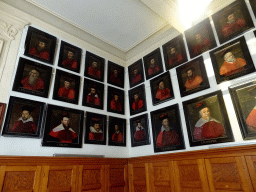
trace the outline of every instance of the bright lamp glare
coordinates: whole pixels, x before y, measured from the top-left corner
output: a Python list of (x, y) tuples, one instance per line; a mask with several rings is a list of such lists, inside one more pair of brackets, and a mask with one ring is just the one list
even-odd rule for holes
[(183, 24), (185, 27), (187, 29), (191, 27), (193, 20), (194, 20), (203, 14), (204, 11), (207, 6), (212, 0), (179, 0), (179, 8), (182, 19)]

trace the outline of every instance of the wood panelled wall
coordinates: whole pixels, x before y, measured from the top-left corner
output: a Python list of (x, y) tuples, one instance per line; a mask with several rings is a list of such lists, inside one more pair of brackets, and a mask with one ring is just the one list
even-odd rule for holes
[(0, 157), (0, 192), (86, 192), (185, 192), (251, 192), (256, 191), (256, 145), (249, 146), (245, 146), (177, 153), (125, 159), (109, 158), (79, 158), (57, 157), (12, 157), (4, 156)]

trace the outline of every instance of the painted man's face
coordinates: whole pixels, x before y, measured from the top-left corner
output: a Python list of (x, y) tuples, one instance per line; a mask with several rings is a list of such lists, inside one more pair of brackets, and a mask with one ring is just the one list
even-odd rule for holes
[(31, 116), (29, 111), (25, 110), (22, 112), (22, 118), (24, 121), (30, 118)]
[(68, 59), (72, 59), (74, 57), (74, 53), (70, 51), (68, 51)]

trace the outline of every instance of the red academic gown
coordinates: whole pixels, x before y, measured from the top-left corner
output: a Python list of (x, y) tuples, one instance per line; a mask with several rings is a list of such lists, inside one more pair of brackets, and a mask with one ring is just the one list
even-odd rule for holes
[(69, 143), (73, 143), (71, 142), (79, 136), (70, 128), (67, 130), (66, 131), (61, 123), (60, 125), (54, 128), (49, 134), (51, 136), (55, 138), (58, 138), (59, 140), (59, 142)]
[(195, 54), (199, 54), (203, 52), (208, 50), (210, 45), (211, 45), (211, 42), (209, 38), (205, 38), (202, 43), (198, 44), (196, 44), (193, 48), (193, 53)]
[(40, 52), (37, 51), (35, 47), (34, 47), (30, 49), (29, 50), (29, 54), (33, 55), (37, 57), (39, 57), (43, 59), (49, 60), (50, 56), (49, 52), (44, 50), (43, 50)]
[(86, 102), (89, 103), (96, 105), (100, 105), (100, 99), (97, 94), (92, 95), (90, 92), (87, 96)]
[(142, 78), (141, 74), (137, 74), (136, 76), (133, 76), (132, 80), (132, 84), (134, 84), (140, 81)]
[(251, 131), (256, 131), (256, 105), (250, 113), (246, 120), (246, 123)]
[(155, 95), (156, 99), (162, 100), (167, 98), (171, 96), (170, 94), (170, 90), (167, 88), (163, 88), (165, 89), (158, 89), (156, 93), (156, 97)]
[(179, 54), (178, 54), (174, 56), (169, 58), (168, 63), (170, 65), (172, 65), (182, 60), (183, 58), (181, 53)]
[(225, 130), (221, 123), (214, 119), (210, 119), (208, 122), (202, 118), (200, 118), (198, 122), (196, 124), (194, 129), (193, 136), (194, 140), (198, 140), (209, 139), (221, 137), (225, 135)]
[(121, 101), (116, 101), (113, 99), (110, 103), (110, 107), (113, 111), (114, 110), (122, 111), (122, 106), (120, 102)]
[(88, 69), (88, 74), (94, 76), (98, 78), (101, 78), (101, 71), (99, 69), (92, 67), (94, 66), (89, 66)]
[(219, 72), (221, 76), (222, 75), (228, 76), (243, 70), (245, 68), (242, 68), (246, 65), (246, 61), (245, 60), (241, 58), (238, 58), (234, 61), (236, 62), (230, 63), (225, 61), (222, 65)]
[(70, 88), (71, 89), (64, 88), (66, 87), (61, 87), (58, 91), (58, 96), (70, 99), (74, 99), (75, 97), (75, 91), (74, 90)]
[(137, 110), (142, 108), (143, 106), (143, 100), (142, 99), (138, 99), (138, 100), (133, 102), (132, 107), (133, 110)]
[(119, 76), (115, 76), (114, 74), (111, 74), (110, 79), (111, 82), (119, 84), (122, 84), (121, 80), (120, 80)]
[(118, 142), (119, 143), (123, 142), (123, 135), (120, 131), (119, 133), (114, 133), (112, 136), (112, 141)]
[(158, 72), (160, 70), (159, 66), (155, 64), (154, 67), (149, 67), (148, 70), (148, 75), (152, 75), (154, 73)]
[(89, 140), (95, 140), (102, 141), (103, 139), (103, 135), (102, 131), (98, 132), (93, 128), (95, 127), (90, 127), (89, 138)]
[(37, 129), (37, 127), (35, 123), (34, 123), (32, 118), (27, 120), (28, 121), (22, 122), (24, 121), (20, 118), (9, 130), (9, 132), (27, 133), (36, 133)]
[(194, 89), (198, 87), (200, 87), (200, 85), (203, 81), (202, 77), (197, 75), (195, 78), (188, 80), (190, 79), (187, 79), (184, 85), (186, 87), (186, 91)]
[(135, 140), (140, 141), (144, 140), (146, 135), (146, 134), (143, 128), (139, 129), (140, 128), (136, 128), (136, 133), (135, 131), (134, 136)]
[(77, 66), (77, 61), (74, 59), (67, 59), (69, 58), (65, 59), (62, 63), (63, 66), (73, 69), (77, 69), (78, 65)]
[(45, 88), (44, 85), (44, 81), (40, 78), (39, 77), (33, 85), (29, 84), (29, 77), (27, 77), (25, 78), (21, 81), (21, 83), (23, 86), (23, 88), (36, 91), (43, 90)]
[(161, 130), (159, 134), (158, 135), (156, 143), (157, 143), (157, 147), (161, 148), (162, 147), (173, 145), (178, 145), (180, 144), (180, 140), (178, 134), (173, 130), (168, 131), (168, 132)]
[(240, 18), (235, 21), (236, 22), (230, 23), (226, 23), (226, 24), (222, 29), (222, 33), (224, 37), (226, 37), (239, 30), (245, 26), (246, 25), (246, 21), (244, 19)]

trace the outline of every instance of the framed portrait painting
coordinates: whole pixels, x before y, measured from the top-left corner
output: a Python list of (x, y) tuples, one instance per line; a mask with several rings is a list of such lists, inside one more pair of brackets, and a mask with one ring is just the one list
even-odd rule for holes
[(101, 57), (90, 52), (86, 51), (85, 68), (84, 76), (85, 75), (87, 77), (103, 82), (104, 80), (105, 61), (105, 59)]
[(78, 100), (80, 84), (80, 77), (76, 75), (71, 74), (57, 69), (56, 72), (55, 83), (54, 88), (53, 99), (70, 103), (77, 104), (78, 104)]
[(124, 106), (125, 108), (124, 101), (124, 91), (119, 89), (118, 89), (108, 86), (107, 94), (108, 92), (107, 101), (107, 111), (119, 114), (123, 114), (124, 116), (124, 110), (125, 112)]
[(31, 61), (24, 58), (20, 58), (13, 86), (13, 91), (16, 91), (28, 94), (44, 97), (48, 97), (50, 81), (51, 81), (52, 69), (51, 67), (37, 63), (38, 62)]
[(6, 116), (3, 130), (2, 135), (5, 136), (30, 137), (40, 137), (41, 133), (41, 130), (43, 122), (44, 115), (45, 103), (30, 100), (11, 96), (9, 101), (8, 108)]
[(254, 25), (247, 7), (244, 0), (236, 0), (236, 1), (219, 11), (213, 15), (212, 16), (216, 30), (219, 40), (221, 44), (247, 31), (252, 28), (254, 28)]
[(183, 102), (183, 107), (184, 109), (187, 128), (189, 138), (190, 146), (195, 146), (227, 142), (231, 142), (234, 140), (229, 121), (222, 93), (221, 91), (217, 91), (212, 93), (199, 97)]
[(79, 48), (66, 42), (62, 41), (61, 42), (60, 53), (59, 57), (58, 66), (62, 67), (69, 70), (79, 73), (80, 71), (81, 56), (82, 50)]
[(170, 70), (170, 69), (180, 65), (181, 64), (187, 61), (187, 56), (185, 47), (183, 37), (183, 35), (180, 35), (168, 42), (162, 46), (164, 55), (164, 58), (166, 70)]
[(193, 58), (215, 47), (216, 47), (216, 43), (212, 28), (210, 22), (209, 18), (208, 18), (197, 24), (191, 28), (185, 31), (185, 35), (189, 51), (190, 55), (190, 58)]
[(224, 81), (229, 80), (240, 77), (246, 75), (255, 71), (255, 67), (254, 65), (249, 51), (244, 37), (241, 37), (216, 49), (210, 52), (210, 56), (212, 61), (215, 74), (216, 80), (218, 84)]
[(144, 57), (143, 58), (145, 74), (146, 74), (146, 78), (147, 80), (163, 72), (163, 67), (161, 55), (160, 50), (160, 48), (158, 48), (150, 53)]
[(130, 114), (131, 116), (145, 111), (147, 110), (147, 104), (145, 94), (145, 86), (144, 84), (130, 90), (129, 91), (129, 98), (130, 110)]
[(115, 146), (126, 146), (126, 119), (125, 119), (114, 117), (109, 116), (108, 134), (108, 145)]
[(53, 64), (53, 62), (55, 54), (56, 42), (57, 38), (49, 34), (30, 26), (29, 26), (26, 39), (25, 42), (25, 50), (24, 55), (25, 55), (32, 58), (45, 62), (49, 64)]
[(121, 88), (124, 88), (124, 67), (121, 66), (114, 63), (110, 61), (108, 61), (108, 77), (107, 82), (110, 84), (117, 86)]
[(233, 103), (240, 127), (244, 140), (248, 140), (255, 139), (256, 137), (256, 130), (255, 117), (256, 105), (256, 79), (253, 80), (234, 85), (229, 87), (229, 91), (231, 94), (231, 96)]
[(169, 70), (163, 74), (151, 80), (150, 81), (151, 93), (152, 97), (152, 101), (153, 105), (157, 105), (172, 99), (174, 99), (174, 95), (173, 90), (172, 83)]
[(85, 139), (84, 143), (95, 144), (106, 145), (106, 124), (107, 118), (106, 120), (106, 115), (96, 114), (97, 113), (86, 112), (86, 124), (85, 135)]
[(82, 138), (84, 111), (69, 108), (52, 105), (48, 105), (47, 114), (46, 118), (44, 134), (42, 144), (42, 146), (62, 147), (81, 148), (82, 146)]
[(85, 106), (99, 109), (103, 109), (104, 103), (104, 92), (105, 92), (104, 88), (104, 84), (93, 81), (88, 79), (84, 79), (84, 84), (83, 99), (83, 103), (82, 101), (83, 106)]
[(179, 84), (180, 91), (181, 97), (201, 91), (210, 87), (205, 68), (203, 57), (202, 56), (189, 62), (177, 68), (176, 69), (177, 76)]
[(139, 146), (146, 145), (150, 144), (150, 139), (148, 125), (148, 114), (144, 114), (130, 119), (130, 123), (131, 141), (131, 146), (134, 147)]
[(142, 59), (141, 59), (137, 61), (128, 67), (129, 77), (130, 88), (131, 88), (143, 82), (144, 82), (144, 74), (143, 70)]
[(155, 111), (150, 112), (151, 116), (152, 129), (153, 135), (154, 148), (154, 152), (172, 151), (175, 150), (185, 149), (184, 140), (181, 125), (179, 109), (178, 104), (174, 104), (176, 105), (169, 106)]

